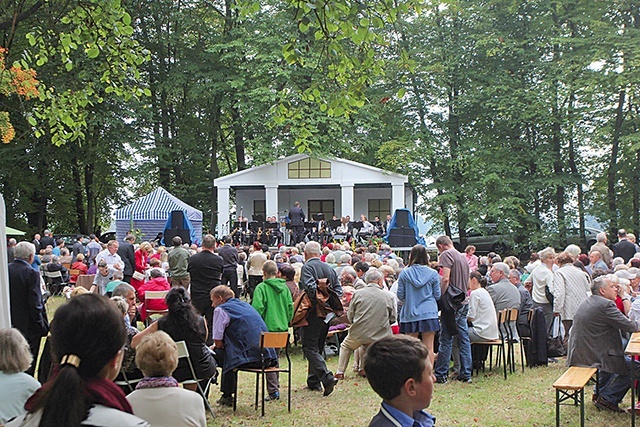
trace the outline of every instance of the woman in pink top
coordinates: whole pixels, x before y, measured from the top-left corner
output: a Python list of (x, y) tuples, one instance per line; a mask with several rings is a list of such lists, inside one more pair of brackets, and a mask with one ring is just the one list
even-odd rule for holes
[(478, 266), (478, 257), (475, 255), (476, 247), (472, 245), (470, 245), (465, 248), (466, 259), (469, 267), (470, 272), (477, 270)]

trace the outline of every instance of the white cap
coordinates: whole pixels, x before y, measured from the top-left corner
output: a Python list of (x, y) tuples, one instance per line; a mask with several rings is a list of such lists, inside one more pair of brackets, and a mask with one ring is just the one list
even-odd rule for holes
[(614, 273), (616, 276), (622, 279), (628, 280), (635, 279), (636, 275), (637, 274), (632, 274), (627, 270), (619, 270)]

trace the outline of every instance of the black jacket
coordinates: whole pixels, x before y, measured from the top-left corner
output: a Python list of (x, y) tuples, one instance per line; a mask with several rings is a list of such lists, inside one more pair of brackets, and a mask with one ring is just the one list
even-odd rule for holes
[(128, 276), (132, 276), (134, 272), (135, 266), (135, 254), (134, 247), (130, 242), (125, 241), (119, 245), (117, 253), (123, 261), (124, 265), (123, 271), (123, 275)]
[(288, 214), (288, 216), (291, 222), (290, 221), (291, 226), (303, 226), (304, 224), (305, 219), (305, 215), (302, 209), (298, 206), (293, 206)]
[(27, 339), (37, 337), (45, 336), (48, 331), (48, 325), (40, 287), (40, 276), (26, 261), (17, 259), (8, 265), (9, 281), (11, 321), (12, 325), (23, 333)]

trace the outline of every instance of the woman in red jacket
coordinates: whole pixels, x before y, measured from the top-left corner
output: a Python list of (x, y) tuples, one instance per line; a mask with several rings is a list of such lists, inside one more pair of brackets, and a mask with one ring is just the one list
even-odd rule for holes
[(138, 273), (142, 275), (142, 279), (131, 278), (130, 284), (138, 291), (140, 287), (144, 284), (144, 276), (145, 272), (148, 267), (148, 255), (151, 250), (151, 246), (149, 242), (143, 242), (140, 246), (135, 252), (135, 270), (134, 277)]
[(171, 286), (163, 274), (163, 272), (157, 269), (152, 269), (150, 272), (150, 280), (142, 285), (138, 290), (138, 297), (142, 304), (139, 308), (141, 320), (144, 322), (147, 317), (147, 309), (152, 310), (168, 310), (168, 307), (163, 299), (156, 299), (145, 301), (145, 293), (148, 291), (168, 291), (171, 287)]

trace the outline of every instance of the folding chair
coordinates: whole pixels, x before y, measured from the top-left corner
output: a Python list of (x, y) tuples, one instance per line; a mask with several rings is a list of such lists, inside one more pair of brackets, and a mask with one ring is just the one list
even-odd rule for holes
[[(489, 346), (489, 354), (488, 356), (490, 364), (490, 370), (492, 369), (493, 347), (498, 347), (496, 362), (496, 366), (500, 366), (500, 357), (502, 356), (503, 371), (505, 381), (507, 378), (507, 366), (505, 342), (505, 335), (503, 331), (507, 316), (507, 310), (501, 310), (498, 314), (498, 319), (499, 339), (497, 340), (476, 342), (472, 343), (472, 346)], [(484, 373), (484, 361), (481, 365)], [(475, 370), (478, 374), (479, 368)]]
[[(262, 378), (262, 417), (265, 413), (266, 375), (266, 373), (277, 373), (282, 372), (287, 374), (288, 378), (288, 412), (291, 412), (291, 363), (290, 356), (288, 351), (289, 347), (289, 332), (262, 332), (260, 339), (260, 346), (262, 358), (261, 363), (261, 368), (240, 368), (235, 371), (241, 371), (255, 373), (256, 377), (255, 408), (257, 410), (258, 406), (259, 390), (259, 382), (261, 376)], [(266, 367), (267, 361), (264, 357), (265, 353), (263, 349), (272, 348), (276, 350), (284, 349), (287, 361), (287, 368), (273, 367)], [(237, 380), (236, 382), (236, 389), (234, 392), (234, 399), (233, 408), (235, 413), (237, 402)]]
[(192, 364), (189, 353), (188, 348), (185, 341), (177, 341), (176, 344), (178, 348), (178, 358), (186, 358), (192, 375), (192, 379), (186, 380), (181, 383), (186, 384), (196, 384), (198, 393), (201, 395), (208, 410), (211, 414), (213, 418), (215, 415), (208, 399), (207, 394), (211, 384), (212, 378), (209, 378), (203, 391), (200, 382), (203, 379), (198, 379)]
[(143, 378), (132, 379), (128, 379), (128, 378), (125, 371), (121, 368), (120, 372), (122, 376), (123, 380), (114, 380), (115, 384), (121, 387), (126, 387), (132, 392), (134, 391), (135, 387), (142, 379)]
[[(145, 306), (149, 307), (148, 306), (148, 302), (151, 300), (162, 300), (164, 301), (167, 294), (168, 290), (164, 291), (146, 291), (144, 294)], [(145, 322), (145, 326), (149, 326), (152, 322), (151, 316), (157, 314), (164, 316), (168, 313), (168, 309), (159, 310), (155, 310), (146, 308), (147, 316)]]
[(45, 270), (44, 272), (47, 286), (52, 295), (59, 295), (62, 293), (62, 289), (68, 284), (65, 282), (61, 271), (49, 271)]

